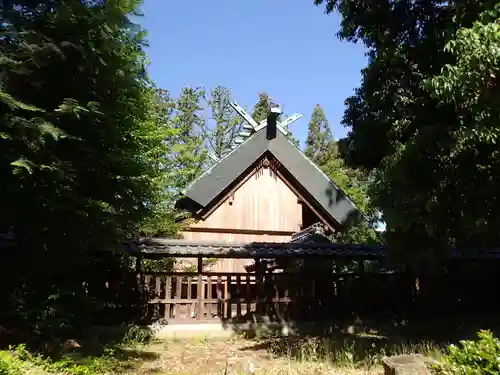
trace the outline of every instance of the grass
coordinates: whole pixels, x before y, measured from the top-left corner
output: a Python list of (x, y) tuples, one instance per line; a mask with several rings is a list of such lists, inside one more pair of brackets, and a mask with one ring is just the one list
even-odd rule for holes
[(142, 361), (155, 359), (156, 354), (147, 351), (145, 343), (151, 338), (151, 332), (135, 326), (127, 327), (119, 341), (106, 339), (102, 342), (97, 334), (93, 335), (91, 339), (78, 343), (72, 339), (51, 349), (52, 356), (31, 353), (24, 344), (0, 352), (0, 375), (45, 375), (50, 374), (75, 375), (122, 374), (132, 370)]
[[(99, 353), (88, 354), (81, 348), (66, 354), (57, 360), (31, 354), (22, 346), (0, 353), (0, 375), (95, 375), (100, 374), (143, 375), (237, 375), (241, 374), (292, 375), (312, 374), (321, 375), (341, 375), (382, 374), (381, 360), (386, 356), (410, 353), (419, 353), (439, 359), (441, 355), (441, 347), (430, 342), (424, 342), (389, 344), (378, 336), (358, 335), (349, 339), (341, 338), (336, 336), (326, 337), (283, 336), (261, 335), (252, 339), (236, 336), (231, 339), (218, 339), (199, 336), (183, 339), (175, 339), (156, 341), (146, 344), (147, 338), (140, 330), (134, 329), (121, 342), (108, 346)], [(2, 372), (2, 361), (8, 364), (9, 372)]]
[(76, 352), (66, 354), (57, 360), (53, 360), (45, 356), (30, 353), (22, 345), (15, 348), (5, 351), (0, 352), (0, 363), (6, 364), (4, 372), (0, 369), (0, 375), (42, 375), (51, 374), (78, 375), (111, 374), (117, 374), (124, 373), (134, 368), (137, 364), (142, 356), (139, 351), (135, 352), (133, 349), (116, 347), (106, 349), (102, 354), (94, 356), (89, 356)]
[(436, 358), (440, 358), (441, 350), (431, 343), (407, 344), (402, 344), (370, 351), (363, 357), (359, 356), (358, 348), (355, 343), (339, 348), (336, 343), (326, 339), (311, 338), (305, 339), (296, 337), (287, 339), (284, 346), (282, 341), (276, 340), (269, 346), (269, 339), (263, 340), (251, 340), (239, 337), (231, 339), (210, 339), (206, 337), (196, 337), (188, 339), (175, 339), (152, 343), (148, 350), (158, 353), (157, 360), (143, 362), (134, 370), (134, 374), (178, 375), (182, 374), (187, 375), (201, 374), (216, 375), (230, 374), (234, 375), (250, 373), (272, 375), (284, 374), (297, 375), (307, 374), (328, 375), (335, 375), (382, 374), (381, 360), (384, 356), (409, 353), (419, 353)]

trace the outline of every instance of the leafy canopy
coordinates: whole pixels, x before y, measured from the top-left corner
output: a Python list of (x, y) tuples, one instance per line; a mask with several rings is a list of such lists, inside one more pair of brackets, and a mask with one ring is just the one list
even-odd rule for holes
[[(144, 32), (130, 22), (129, 16), (138, 10), (139, 1), (19, 1), (3, 1), (0, 23), (2, 30), (0, 42), (0, 173), (2, 180), (0, 187), (0, 233), (13, 233), (19, 241), (16, 251), (5, 252), (0, 268), (0, 294), (5, 297), (0, 308), (0, 319), (5, 324), (51, 338), (72, 329), (75, 325), (89, 321), (99, 301), (103, 303), (103, 287), (110, 278), (116, 277), (117, 282), (125, 283), (127, 259), (114, 251), (124, 239), (139, 233), (146, 219), (154, 213), (162, 200), (160, 179), (164, 171), (161, 158), (166, 151), (163, 141), (170, 129), (158, 126), (153, 111), (154, 90), (145, 72), (146, 62)], [(124, 304), (120, 309), (124, 317), (134, 307)], [(130, 294), (133, 288), (128, 286), (121, 289)], [(120, 306), (120, 297), (115, 295), (116, 305)]]
[(342, 18), (339, 36), (352, 42), (361, 41), (367, 46), (368, 65), (362, 72), (362, 83), (353, 96), (347, 99), (343, 124), (351, 129), (344, 143), (344, 157), (348, 164), (371, 172), (374, 181), (369, 192), (374, 205), (381, 209), (388, 227), (388, 239), (408, 257), (426, 257), (428, 252), (442, 251), (449, 246), (473, 247), (498, 245), (499, 207), (497, 196), (499, 170), (497, 141), (499, 131), (496, 86), (499, 65), (498, 52), (498, 10), (493, 10), (494, 1), (387, 1), (382, 4), (365, 0), (331, 0), (315, 2), (325, 3), (327, 11), (337, 10)]

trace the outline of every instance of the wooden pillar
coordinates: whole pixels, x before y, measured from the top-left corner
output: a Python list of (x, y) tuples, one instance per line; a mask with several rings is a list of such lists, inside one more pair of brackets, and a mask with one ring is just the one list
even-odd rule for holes
[[(138, 255), (135, 260), (135, 266), (137, 286), (139, 289), (141, 294), (144, 293), (149, 293), (149, 289), (143, 274), (142, 255)], [(142, 306), (142, 311), (143, 317), (150, 318), (150, 311), (149, 300), (150, 296), (148, 295), (146, 304)]]
[(205, 309), (204, 308), (205, 306), (204, 302), (205, 292), (203, 282), (203, 265), (202, 260), (203, 260), (201, 256), (198, 257), (197, 270), (197, 291), (198, 306), (197, 319), (199, 320), (203, 318)]
[(264, 314), (265, 308), (262, 303), (263, 294), (264, 288), (264, 281), (263, 283), (264, 273), (263, 264), (259, 258), (255, 258), (256, 270), (256, 293), (257, 291), (256, 300), (256, 311), (257, 315), (259, 315)]
[[(372, 299), (371, 295), (367, 295), (364, 293), (367, 289), (365, 288), (367, 281), (365, 275), (366, 271), (365, 267), (365, 263), (363, 259), (359, 259), (357, 262), (357, 271), (359, 278), (359, 283), (360, 284), (356, 285), (355, 292), (356, 299), (354, 303), (356, 314), (360, 314), (364, 313), (364, 304), (360, 301), (371, 301), (368, 303), (372, 303), (371, 299)], [(358, 299), (361, 298), (361, 300)]]
[(169, 319), (171, 319), (174, 315), (174, 308), (175, 304), (171, 303), (172, 295), (172, 276), (168, 275), (167, 277), (166, 275), (166, 283), (165, 287), (166, 291), (165, 301), (166, 299), (165, 308), (165, 314), (164, 318)]
[(363, 259), (359, 260), (357, 262), (358, 275), (362, 277), (365, 271), (365, 264)]
[(143, 277), (142, 271), (143, 272), (142, 260), (142, 256), (140, 255), (136, 257), (135, 262), (135, 267), (137, 282), (138, 287), (142, 289), (143, 288), (145, 287)]
[(139, 254), (136, 258), (135, 265), (135, 269), (137, 274), (141, 273), (142, 271), (142, 256), (140, 255)]

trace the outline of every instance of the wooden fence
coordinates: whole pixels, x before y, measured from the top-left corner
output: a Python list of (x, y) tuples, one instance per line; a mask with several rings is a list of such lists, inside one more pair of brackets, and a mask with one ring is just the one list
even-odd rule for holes
[(317, 267), (307, 270), (288, 270), (281, 272), (219, 273), (196, 272), (188, 273), (134, 273), (122, 280), (110, 278), (111, 282), (91, 284), (93, 296), (100, 290), (105, 304), (97, 319), (109, 322), (119, 319), (123, 316), (134, 317), (150, 322), (163, 318), (170, 322), (235, 321), (247, 321), (264, 316), (273, 320), (305, 320), (332, 319), (358, 316), (362, 318), (400, 318), (404, 320), (421, 317), (487, 315), (500, 313), (500, 262), (463, 262), (450, 263), (435, 272), (408, 272), (404, 270), (364, 270), (351, 268), (351, 272), (321, 272)]
[(145, 288), (149, 296), (149, 314), (152, 319), (163, 318), (173, 321), (212, 320), (216, 319), (225, 320), (243, 316), (252, 312), (261, 311), (268, 314), (272, 309), (286, 314), (286, 307), (291, 301), (288, 295), (288, 291), (277, 287), (272, 291), (261, 287), (272, 284), (279, 285), (275, 280), (281, 277), (274, 275), (267, 275), (260, 277), (254, 274), (240, 273), (208, 273), (155, 273), (155, 274), (141, 274), (141, 283)]
[[(310, 316), (317, 318), (323, 315), (341, 315), (344, 310), (352, 310), (353, 303), (359, 303), (359, 309), (385, 303), (377, 299), (379, 296), (375, 290), (361, 286), (372, 283), (368, 277), (362, 281), (356, 273), (347, 273), (331, 275), (328, 279), (323, 276), (298, 274), (285, 272), (260, 274), (236, 273), (175, 273), (141, 274), (141, 282), (148, 296), (148, 320), (166, 319), (172, 322), (189, 322), (221, 320), (251, 319), (252, 315), (266, 316), (273, 320), (287, 320)], [(366, 291), (361, 299), (360, 289)], [(397, 291), (393, 289), (392, 296), (398, 295)], [(355, 302), (350, 296), (356, 296)], [(380, 280), (380, 274), (375, 276)]]

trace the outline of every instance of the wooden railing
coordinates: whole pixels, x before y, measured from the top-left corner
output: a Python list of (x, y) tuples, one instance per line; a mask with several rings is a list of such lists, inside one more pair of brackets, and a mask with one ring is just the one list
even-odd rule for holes
[[(148, 315), (151, 320), (162, 319), (178, 322), (190, 322), (214, 320), (223, 321), (252, 320), (255, 316), (260, 317), (265, 316), (273, 320), (313, 319), (350, 314), (354, 311), (362, 312), (381, 311), (387, 308), (388, 304), (409, 295), (409, 291), (398, 275), (366, 275), (360, 278), (359, 274), (352, 272), (326, 275), (322, 274), (272, 273), (160, 273), (150, 274), (144, 273), (140, 274), (141, 285), (146, 289), (148, 296)], [(381, 283), (383, 278), (388, 280), (387, 286)], [(381, 298), (390, 291), (386, 298)]]
[[(263, 314), (274, 314), (287, 315), (288, 307), (292, 300), (290, 293), (290, 275), (282, 273), (260, 275), (243, 273), (173, 273), (157, 273), (153, 274), (140, 274), (141, 282), (149, 296), (149, 313), (152, 318), (164, 318), (171, 321), (202, 320), (226, 320), (244, 316), (252, 312), (257, 312)], [(314, 295), (313, 289), (305, 294)]]

